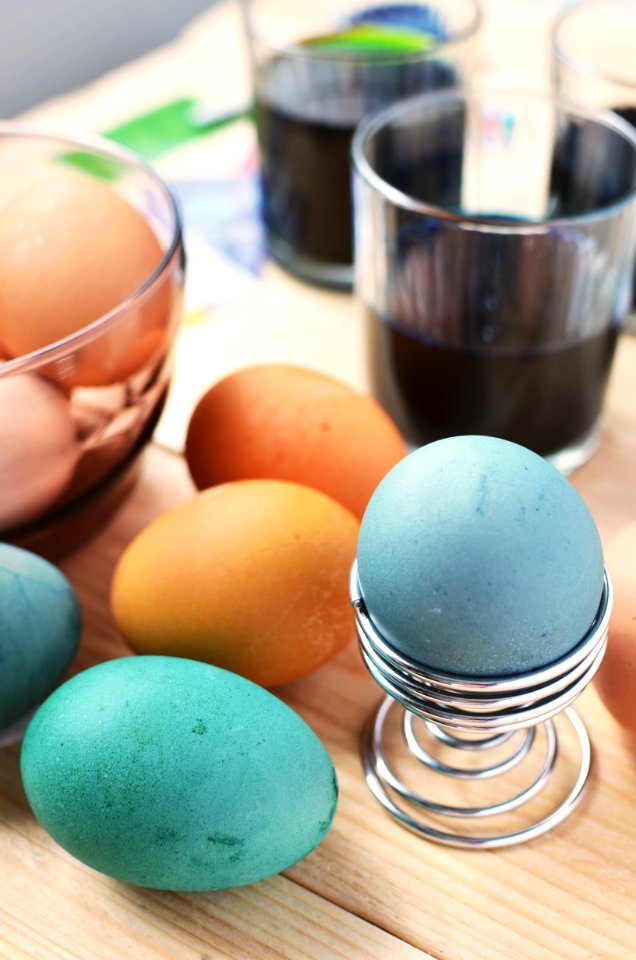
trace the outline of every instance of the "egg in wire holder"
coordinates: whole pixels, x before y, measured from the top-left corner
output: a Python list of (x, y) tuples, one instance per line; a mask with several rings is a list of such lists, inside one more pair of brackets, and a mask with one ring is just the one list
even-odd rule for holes
[[(367, 669), (387, 695), (370, 719), (363, 739), (363, 762), (367, 784), (378, 801), (400, 824), (432, 841), (456, 847), (475, 849), (505, 847), (538, 837), (563, 821), (581, 800), (590, 779), (592, 749), (587, 729), (572, 704), (595, 675), (605, 652), (612, 601), (611, 581), (605, 570), (602, 596), (595, 620), (581, 641), (566, 655), (542, 668), (509, 676), (476, 679), (434, 671), (400, 653), (381, 636), (367, 612), (359, 581), (356, 561), (351, 571), (350, 594), (361, 652)], [(455, 779), (478, 780), (501, 776), (522, 762), (532, 751), (538, 729), (543, 726), (545, 737), (545, 755), (542, 767), (532, 783), (504, 801), (480, 806), (455, 806), (434, 801), (411, 789), (388, 764), (385, 747), (385, 728), (391, 711), (404, 707), (403, 730), (408, 752), (430, 771)], [(469, 830), (443, 830), (445, 820), (452, 823), (499, 815), (518, 808), (538, 794), (552, 777), (558, 757), (558, 735), (553, 718), (562, 713), (568, 719), (578, 739), (580, 754), (579, 772), (567, 796), (548, 814), (517, 831), (477, 835)], [(522, 740), (507, 758), (479, 768), (444, 764), (423, 746), (415, 728), (419, 717), (432, 740), (464, 752), (481, 752), (500, 747), (522, 730)]]

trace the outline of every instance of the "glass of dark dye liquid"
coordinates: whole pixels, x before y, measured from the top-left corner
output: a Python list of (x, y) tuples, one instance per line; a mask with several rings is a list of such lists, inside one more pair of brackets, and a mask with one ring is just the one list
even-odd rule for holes
[(255, 109), (261, 156), (264, 218), (270, 255), (287, 269), (310, 282), (345, 288), (352, 286), (353, 269), (350, 147), (355, 126), (372, 109), (415, 92), (453, 87), (467, 74), (481, 15), (478, 0), (447, 0), (427, 4), (405, 3), (366, 7), (341, 0), (322, 0), (318, 3), (298, 3), (296, 14), (290, 14), (289, 0), (242, 0), (252, 63)]
[[(555, 21), (552, 33), (552, 68), (554, 85), (559, 94), (589, 105), (593, 104), (613, 111), (632, 125), (636, 127), (636, 0), (584, 0), (565, 9)], [(627, 332), (636, 333), (636, 297), (632, 304), (632, 312), (626, 323)]]
[(636, 131), (609, 112), (596, 112), (547, 95), (450, 92), (413, 97), (381, 109), (363, 121), (353, 140), (356, 288), (364, 308), (371, 389), (414, 446), (457, 434), (488, 434), (517, 442), (552, 460), (566, 474), (590, 458), (599, 441), (601, 408), (617, 340), (632, 298), (632, 267), (636, 245)]

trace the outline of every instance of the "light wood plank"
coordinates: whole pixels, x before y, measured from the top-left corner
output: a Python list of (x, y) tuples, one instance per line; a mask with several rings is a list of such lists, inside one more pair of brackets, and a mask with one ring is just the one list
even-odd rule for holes
[[(633, 871), (636, 866), (636, 818), (631, 800), (636, 789), (635, 747), (625, 740), (592, 691), (584, 695), (584, 708), (598, 749), (599, 760), (592, 790), (579, 811), (567, 823), (547, 837), (508, 851), (477, 853), (449, 850), (428, 844), (397, 826), (378, 806), (364, 784), (358, 755), (359, 737), (367, 716), (380, 694), (366, 673), (354, 643), (335, 661), (306, 678), (278, 691), (317, 731), (335, 759), (341, 783), (341, 801), (333, 830), (318, 851), (288, 874), (296, 882), (434, 956), (464, 960), (518, 958), (618, 956), (636, 942), (636, 926), (633, 916)], [(158, 512), (192, 494), (192, 486), (181, 458), (152, 447), (148, 452), (144, 476), (135, 493), (112, 524), (91, 546), (62, 565), (81, 595), (88, 617), (80, 665), (86, 666), (110, 652), (125, 652), (108, 615), (108, 587), (113, 566), (123, 545)], [(590, 503), (602, 529), (613, 527), (615, 502), (607, 515), (602, 491), (586, 487), (583, 470), (575, 480)], [(625, 353), (636, 358), (630, 340)], [(610, 419), (610, 434), (621, 432)], [(624, 454), (626, 436), (616, 447)], [(558, 781), (548, 796), (557, 794)]]
[[(458, 960), (622, 960), (635, 957), (634, 876), (636, 865), (636, 744), (623, 736), (591, 690), (581, 700), (599, 755), (591, 791), (572, 818), (549, 836), (509, 851), (468, 853), (428, 844), (396, 825), (375, 802), (364, 783), (358, 753), (362, 728), (379, 695), (352, 643), (333, 663), (278, 692), (311, 724), (335, 758), (342, 793), (333, 829), (319, 849), (284, 876), (228, 893), (189, 896), (141, 891), (101, 877), (70, 858), (43, 833), (28, 811), (19, 780), (16, 748), (0, 752), (0, 958), (11, 960), (111, 960), (114, 956), (147, 960), (248, 960), (272, 957), (294, 960), (431, 957)], [(269, 265), (261, 284), (246, 299), (216, 311), (206, 331), (207, 352), (196, 369), (184, 373), (197, 389), (244, 364), (274, 360), (307, 364), (325, 370), (357, 387), (365, 388), (360, 316), (353, 298), (310, 288)], [(100, 130), (172, 96), (198, 94), (223, 107), (247, 94), (244, 48), (239, 40), (237, 10), (224, 5), (195, 25), (178, 43), (127, 67), (87, 89), (33, 111), (31, 119), (51, 125)], [(182, 459), (156, 447), (149, 449), (141, 482), (113, 522), (93, 543), (62, 564), (82, 599), (86, 628), (75, 670), (129, 652), (110, 621), (108, 585), (118, 556), (133, 536), (161, 511), (191, 496), (193, 489)], [(636, 402), (636, 338), (623, 338), (612, 376), (601, 450), (572, 480), (588, 503), (605, 539), (636, 516)], [(510, 45), (491, 32), (481, 66), (515, 81), (544, 76), (547, 4), (488, 0), (490, 14), (503, 13), (499, 31), (524, 38), (523, 57), (512, 59)], [(176, 411), (175, 435), (183, 432), (194, 393)], [(557, 778), (547, 796), (553, 798), (563, 782)], [(567, 759), (560, 777), (572, 771)]]
[(86, 868), (57, 846), (33, 820), (19, 782), (17, 746), (4, 751), (0, 757), (0, 912), (0, 955), (15, 960), (111, 960), (115, 957), (134, 957), (140, 960), (207, 960), (239, 957), (248, 960), (343, 960), (359, 954), (372, 960), (427, 960), (422, 953), (380, 929), (376, 924), (366, 922), (282, 876), (239, 889), (208, 894), (178, 894), (144, 890), (119, 883)]

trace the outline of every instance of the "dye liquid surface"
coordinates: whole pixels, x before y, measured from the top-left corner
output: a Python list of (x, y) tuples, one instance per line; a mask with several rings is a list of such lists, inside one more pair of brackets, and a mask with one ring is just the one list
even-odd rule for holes
[(567, 346), (504, 352), (487, 349), (448, 347), (430, 340), (420, 339), (367, 309), (366, 330), (372, 392), (390, 412), (409, 442), (418, 446), (450, 435), (471, 434), (491, 435), (519, 443), (542, 455), (555, 453), (574, 443), (592, 429), (599, 415), (617, 339), (618, 327), (614, 326), (602, 333)]

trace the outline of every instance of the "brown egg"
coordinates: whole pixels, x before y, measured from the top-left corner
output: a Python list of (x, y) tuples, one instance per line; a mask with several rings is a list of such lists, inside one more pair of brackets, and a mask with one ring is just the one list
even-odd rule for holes
[(614, 605), (611, 617), (607, 650), (595, 681), (596, 687), (606, 707), (616, 720), (631, 733), (636, 735), (636, 521), (624, 528), (606, 545), (606, 563), (612, 582), (614, 594)]
[(263, 686), (276, 686), (306, 675), (336, 654), (354, 635), (348, 592), (349, 571), (355, 555), (359, 524), (355, 517), (341, 505), (320, 492), (298, 484), (273, 480), (254, 480), (223, 484), (197, 494), (194, 498), (160, 516), (131, 543), (120, 558), (112, 583), (111, 606), (115, 622), (136, 653), (177, 656), (205, 661), (240, 674)]
[(214, 385), (199, 402), (190, 420), (186, 444), (186, 456), (192, 477), (200, 489), (228, 481), (252, 478), (273, 478), (290, 480), (322, 490), (361, 517), (373, 490), (391, 467), (406, 454), (405, 444), (397, 428), (380, 406), (370, 398), (317, 371), (287, 365), (263, 365), (240, 370)]
[(33, 374), (0, 376), (0, 503), (0, 530), (7, 530), (33, 520), (54, 503), (66, 489), (72, 477), (82, 449), (76, 438), (76, 426), (70, 414), (68, 401), (59, 389)]
[[(71, 170), (63, 170), (37, 180), (7, 203), (0, 212), (0, 341), (12, 357), (27, 354), (77, 332), (112, 310), (142, 286), (161, 262), (162, 248), (143, 216), (110, 186)], [(63, 378), (70, 386), (112, 383), (126, 376), (130, 369), (130, 352), (148, 330), (163, 326), (167, 307), (166, 289), (132, 310), (132, 315), (114, 327), (110, 334), (68, 361)], [(148, 349), (156, 350), (156, 335)]]

